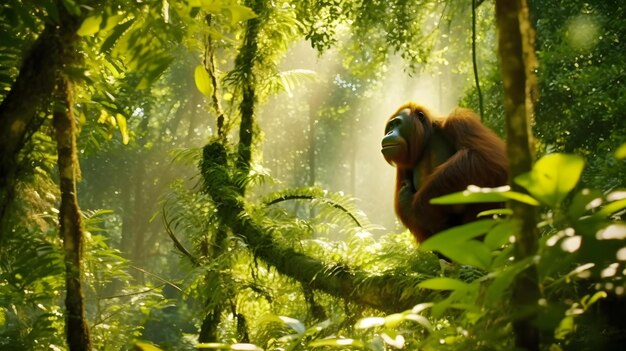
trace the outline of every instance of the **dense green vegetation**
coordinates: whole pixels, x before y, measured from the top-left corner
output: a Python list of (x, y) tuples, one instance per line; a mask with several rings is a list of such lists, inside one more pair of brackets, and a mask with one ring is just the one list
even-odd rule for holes
[[(184, 350), (207, 349), (258, 350), (515, 350), (620, 350), (625, 346), (626, 202), (626, 90), (623, 83), (626, 79), (626, 6), (618, 1), (532, 1), (524, 13), (526, 1), (300, 0), (273, 2), (258, 0), (205, 0), (169, 1), (13, 0), (0, 7), (0, 350)], [(438, 203), (507, 202), (509, 208), (491, 213), (475, 222), (444, 231), (418, 246), (393, 216), (393, 171), (383, 160), (379, 149), (384, 123), (397, 106), (412, 98), (443, 115), (456, 104), (482, 112), (482, 121), (507, 139), (511, 162), (511, 187), (471, 190), (437, 199)]]

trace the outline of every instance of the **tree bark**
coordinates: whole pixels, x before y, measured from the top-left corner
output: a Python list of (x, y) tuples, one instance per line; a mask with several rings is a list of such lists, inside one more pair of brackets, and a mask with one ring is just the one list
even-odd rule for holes
[(13, 195), (14, 180), (17, 174), (18, 164), (18, 155), (29, 135), (35, 132), (43, 122), (44, 118), (37, 115), (49, 102), (54, 92), (57, 74), (67, 62), (68, 57), (66, 53), (78, 40), (76, 32), (80, 24), (81, 20), (67, 13), (61, 0), (54, 3), (59, 11), (61, 23), (47, 23), (43, 31), (34, 43), (24, 58), (18, 75), (9, 92), (0, 105), (0, 220), (4, 215), (5, 211)]
[[(536, 66), (536, 59), (534, 55), (534, 32), (530, 24), (526, 0), (496, 0), (496, 13), (499, 39), (498, 46), (504, 90), (507, 138), (507, 151), (510, 162), (510, 183), (515, 191), (522, 192), (526, 191), (514, 183), (514, 178), (531, 170), (534, 154), (530, 122), (533, 112), (533, 94), (536, 88), (536, 83), (533, 71)], [(531, 266), (517, 276), (513, 284), (512, 304), (518, 313), (513, 322), (513, 326), (517, 348), (521, 350), (539, 350), (540, 342), (538, 330), (534, 324), (540, 294), (535, 266)], [(513, 201), (509, 204), (513, 212), (513, 219), (522, 223), (520, 232), (516, 234), (515, 255), (517, 261), (535, 254), (537, 249), (537, 215), (535, 207)]]
[(66, 275), (66, 336), (69, 351), (90, 350), (90, 343), (89, 330), (85, 318), (85, 310), (81, 284), (82, 272), (81, 272), (83, 241), (84, 236), (76, 192), (76, 184), (78, 173), (76, 147), (76, 131), (72, 107), (71, 89), (68, 83), (64, 78), (59, 78), (56, 97), (63, 104), (54, 109), (53, 122), (56, 133), (60, 182), (61, 201), (59, 218), (60, 226), (60, 235), (63, 242), (63, 249), (65, 257)]
[[(204, 66), (210, 77), (213, 88), (213, 92), (211, 96), (211, 105), (217, 117), (216, 122), (217, 135), (220, 140), (226, 140), (226, 132), (224, 124), (225, 122), (225, 116), (220, 104), (219, 91), (219, 84), (217, 74), (217, 69), (215, 59), (215, 53), (216, 51), (214, 42), (210, 34), (206, 38), (205, 43)], [(211, 27), (211, 15), (207, 15), (206, 18), (207, 26)]]
[[(226, 150), (220, 143), (214, 142), (205, 146), (201, 167), (206, 191), (216, 205), (218, 214), (223, 224), (229, 227), (231, 231), (243, 239), (256, 256), (281, 273), (313, 288), (343, 299), (389, 312), (396, 312), (408, 309), (420, 302), (432, 299), (431, 292), (419, 289), (416, 285), (429, 277), (418, 273), (402, 275), (395, 274), (372, 276), (342, 265), (325, 263), (308, 256), (289, 247), (285, 247), (274, 241), (271, 235), (258, 225), (246, 214), (243, 200), (238, 195), (238, 187), (230, 176), (226, 163)], [(434, 266), (438, 266), (438, 261), (433, 257)]]
[[(250, 169), (254, 120), (254, 113), (257, 101), (255, 86), (256, 82), (254, 68), (258, 51), (258, 44), (257, 39), (260, 28), (260, 20), (258, 16), (247, 21), (243, 44), (235, 61), (235, 65), (242, 70), (241, 75), (245, 81), (242, 82), (242, 101), (240, 105), (241, 122), (239, 133), (238, 156), (238, 168), (242, 174), (247, 175)], [(245, 5), (249, 7), (260, 17), (264, 5), (262, 0), (246, 0)], [(242, 194), (246, 191), (243, 187), (239, 190)]]
[(476, 89), (478, 97), (480, 117), (481, 120), (485, 118), (484, 113), (484, 108), (482, 92), (480, 87), (480, 83), (477, 62), (476, 36), (477, 34), (476, 29), (476, 25), (477, 19), (476, 12), (477, 6), (478, 8), (477, 0), (472, 0), (472, 59), (474, 76)]

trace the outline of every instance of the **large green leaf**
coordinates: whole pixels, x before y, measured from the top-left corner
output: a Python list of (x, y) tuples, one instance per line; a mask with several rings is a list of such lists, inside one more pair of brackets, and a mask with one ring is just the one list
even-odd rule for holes
[(257, 17), (253, 10), (248, 7), (235, 4), (231, 4), (233, 5), (227, 6), (227, 10), (230, 12), (231, 18), (231, 25), (234, 25), (239, 22), (248, 20)]
[(443, 247), (439, 251), (445, 256), (457, 263), (467, 265), (478, 267), (487, 270), (491, 264), (491, 250), (482, 242), (475, 240), (468, 240), (470, 241), (459, 242), (455, 242)]
[(495, 278), (488, 286), (485, 292), (485, 303), (488, 305), (494, 305), (501, 301), (504, 294), (511, 285), (516, 276), (530, 265), (533, 263), (533, 257), (528, 257), (507, 267), (502, 271), (496, 273)]
[(119, 130), (122, 137), (122, 142), (124, 145), (128, 144), (129, 140), (129, 133), (127, 125), (127, 121), (125, 117), (119, 113), (115, 116)]
[(498, 221), (491, 219), (483, 219), (446, 230), (429, 238), (420, 245), (420, 250), (433, 251), (438, 251), (450, 259), (458, 263), (479, 267), (483, 269), (487, 269), (491, 262), (491, 251), (486, 245), (479, 241), (473, 239), (483, 235), (489, 231)]
[(492, 228), (487, 234), (484, 241), (485, 245), (490, 249), (494, 250), (499, 248), (503, 245), (509, 242), (510, 237), (515, 235), (515, 234), (519, 229), (520, 225), (518, 221), (510, 220), (511, 219), (502, 221)]
[(476, 186), (470, 185), (467, 189), (461, 192), (454, 193), (431, 199), (430, 203), (440, 205), (478, 203), (490, 203), (505, 202), (509, 200), (513, 200), (535, 206), (539, 204), (535, 199), (526, 194), (515, 192), (510, 190), (510, 187), (506, 186), (495, 188), (481, 188)]
[(438, 277), (434, 278), (428, 279), (419, 283), (418, 286), (421, 288), (436, 290), (467, 290), (470, 288), (470, 284), (469, 284), (457, 279), (445, 277)]
[(209, 75), (204, 66), (198, 65), (194, 71), (194, 77), (195, 83), (199, 91), (205, 96), (210, 97), (213, 92), (213, 86)]
[(102, 16), (98, 15), (90, 16), (85, 19), (76, 33), (80, 36), (88, 36), (92, 35), (96, 33), (100, 30), (100, 26), (102, 22)]
[(600, 206), (604, 203), (604, 199), (602, 193), (596, 190), (584, 189), (578, 193), (574, 196), (568, 209), (569, 216), (573, 219), (579, 219), (590, 211), (595, 209)]
[(451, 228), (432, 236), (422, 243), (419, 248), (426, 251), (442, 251), (447, 246), (452, 243), (465, 242), (469, 240), (480, 236), (488, 232), (498, 221), (491, 219), (484, 219), (469, 223), (464, 225)]
[(584, 167), (584, 161), (582, 157), (576, 155), (560, 154), (551, 154), (543, 157), (537, 161), (530, 172), (519, 176), (515, 178), (515, 182), (528, 190), (530, 194), (544, 203), (553, 208), (557, 208), (567, 195), (577, 184)]
[(330, 338), (328, 339), (322, 339), (313, 341), (307, 345), (312, 348), (319, 347), (333, 347), (346, 348), (347, 346), (351, 346), (364, 349), (365, 345), (362, 341), (348, 338)]
[(145, 342), (137, 341), (134, 346), (137, 350), (146, 351), (161, 351), (163, 350), (149, 343)]
[(114, 28), (106, 39), (101, 46), (100, 51), (104, 53), (110, 51), (116, 44), (122, 35), (126, 33), (129, 29), (135, 22), (137, 18), (131, 18), (125, 22), (118, 25)]

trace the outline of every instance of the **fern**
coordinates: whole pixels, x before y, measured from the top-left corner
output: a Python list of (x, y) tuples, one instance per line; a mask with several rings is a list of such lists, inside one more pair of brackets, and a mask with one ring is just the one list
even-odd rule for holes
[[(340, 194), (334, 194), (318, 188), (304, 188), (288, 189), (270, 194), (262, 203), (266, 206), (271, 206), (285, 201), (296, 200), (309, 200), (312, 206), (322, 205), (326, 205), (341, 212), (352, 220), (358, 227), (362, 228), (367, 224), (367, 220), (362, 212), (356, 209), (349, 198)], [(330, 212), (322, 211), (322, 213), (334, 219), (334, 213)]]
[(297, 87), (302, 86), (306, 83), (315, 81), (317, 78), (317, 74), (315, 71), (304, 69), (295, 69), (293, 70), (278, 72), (273, 75), (265, 82), (266, 86), (264, 87), (268, 94), (275, 94), (282, 91), (286, 92), (289, 97), (293, 97), (293, 92)]

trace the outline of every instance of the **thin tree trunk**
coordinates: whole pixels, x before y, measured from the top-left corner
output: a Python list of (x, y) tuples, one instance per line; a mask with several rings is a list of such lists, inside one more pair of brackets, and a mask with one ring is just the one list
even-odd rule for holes
[[(512, 180), (519, 175), (530, 171), (533, 161), (534, 154), (530, 124), (533, 112), (533, 101), (531, 94), (536, 90), (536, 83), (533, 73), (536, 63), (533, 42), (534, 32), (530, 24), (526, 0), (496, 0), (496, 7), (499, 41), (499, 54), (505, 97), (504, 103), (506, 118), (507, 140), (507, 151), (510, 162), (510, 174), (513, 190), (523, 192), (524, 189), (516, 185)], [(540, 338), (538, 330), (533, 324), (536, 314), (540, 294), (535, 266), (531, 266), (517, 276), (513, 284), (512, 301), (513, 309), (519, 312), (513, 323), (516, 347), (521, 350), (539, 350)], [(514, 213), (513, 219), (522, 223), (520, 232), (516, 234), (515, 255), (517, 261), (535, 254), (537, 249), (536, 208), (514, 201), (509, 204)]]
[(199, 343), (218, 342), (218, 327), (221, 320), (221, 316), (223, 305), (218, 303), (212, 310), (208, 312), (203, 320), (199, 334), (198, 339)]
[[(38, 117), (37, 112), (44, 109), (49, 102), (54, 92), (57, 74), (68, 60), (67, 54), (78, 40), (76, 32), (82, 20), (69, 14), (61, 1), (55, 1), (55, 5), (59, 12), (61, 23), (54, 23), (50, 21), (25, 55), (18, 75), (10, 90), (0, 105), (0, 220), (4, 217), (4, 213), (12, 199), (14, 183), (18, 167), (18, 155), (30, 135), (39, 129), (45, 119)], [(0, 230), (0, 240), (2, 235)]]
[[(221, 140), (226, 140), (226, 132), (224, 127), (225, 119), (224, 113), (220, 104), (219, 93), (219, 84), (217, 74), (217, 69), (215, 61), (215, 52), (216, 50), (212, 39), (210, 35), (207, 35), (205, 42), (205, 47), (204, 66), (210, 77), (213, 88), (213, 92), (211, 96), (211, 105), (217, 117), (216, 125), (218, 138)], [(207, 15), (206, 19), (208, 28), (211, 26), (211, 15)]]
[(53, 114), (53, 122), (56, 132), (61, 200), (59, 219), (61, 236), (65, 258), (66, 274), (66, 336), (69, 350), (73, 351), (84, 350), (90, 350), (90, 343), (89, 330), (85, 318), (84, 298), (82, 292), (81, 282), (82, 274), (81, 270), (84, 233), (76, 194), (76, 181), (79, 173), (76, 152), (76, 131), (72, 107), (71, 89), (68, 83), (64, 78), (60, 78), (57, 88), (57, 99), (64, 104), (56, 107)]
[(474, 76), (479, 105), (480, 119), (484, 119), (484, 109), (482, 91), (481, 92), (479, 77), (477, 61), (476, 38), (477, 34), (476, 27), (476, 23), (477, 19), (476, 12), (477, 6), (478, 8), (477, 0), (472, 0), (472, 57)]
[[(242, 76), (246, 78), (242, 85), (242, 100), (240, 107), (241, 120), (239, 133), (238, 156), (238, 169), (245, 175), (249, 174), (252, 150), (252, 143), (254, 123), (254, 116), (257, 100), (255, 88), (256, 82), (254, 71), (254, 67), (258, 50), (257, 38), (260, 30), (260, 19), (256, 17), (247, 21), (244, 39), (242, 46), (234, 63), (242, 70)], [(251, 8), (258, 16), (262, 13), (264, 4), (262, 0), (246, 0), (245, 5)], [(245, 189), (242, 187), (239, 192), (244, 193)]]

